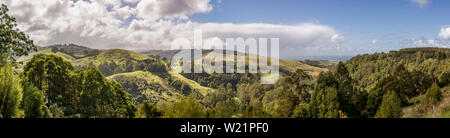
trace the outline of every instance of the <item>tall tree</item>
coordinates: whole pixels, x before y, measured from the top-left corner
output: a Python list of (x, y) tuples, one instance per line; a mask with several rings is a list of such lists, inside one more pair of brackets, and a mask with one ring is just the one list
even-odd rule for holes
[(70, 86), (70, 72), (74, 69), (70, 62), (66, 61), (62, 58), (58, 56), (54, 55), (50, 55), (46, 56), (42, 54), (37, 54), (25, 65), (24, 70), (25, 75), (29, 80), (35, 86), (40, 90), (42, 90), (48, 99), (50, 103), (56, 103), (59, 105), (67, 106), (69, 104), (61, 101), (69, 96), (68, 92), (73, 92), (68, 90)]
[(397, 95), (397, 93), (393, 91), (390, 91), (384, 95), (382, 103), (378, 111), (375, 116), (377, 118), (396, 118), (401, 117), (402, 113), (401, 103), (400, 99)]
[(299, 100), (298, 103), (308, 103), (311, 96), (309, 91), (312, 89), (312, 76), (311, 76), (304, 71), (305, 70), (298, 69), (295, 73), (286, 79), (286, 82), (283, 87), (287, 90), (288, 90), (294, 93), (298, 99)]
[(0, 55), (2, 55), (6, 54), (8, 58), (5, 60), (14, 60), (13, 56), (17, 56), (28, 55), (28, 52), (32, 51), (36, 51), (37, 49), (32, 40), (30, 40), (28, 36), (24, 33), (19, 30), (16, 23), (16, 19), (13, 17), (8, 15), (8, 9), (6, 5), (2, 4), (0, 7)]
[(435, 82), (427, 91), (425, 95), (426, 99), (426, 101), (432, 104), (433, 105), (437, 104), (443, 97), (442, 92), (439, 87)]
[(105, 86), (104, 78), (99, 70), (93, 67), (90, 67), (85, 70), (83, 77), (82, 86), (84, 86), (82, 91), (80, 94), (80, 104), (81, 106), (80, 111), (89, 117), (102, 117), (101, 112), (103, 112), (98, 109), (100, 106), (101, 108), (103, 103), (100, 100), (101, 93)]
[(9, 63), (4, 65), (0, 66), (0, 118), (10, 118), (15, 117), (17, 112), (18, 112), (20, 103), (21, 103), (22, 97), (23, 95), (21, 86), (19, 80), (19, 78), (15, 73)]
[(336, 79), (338, 83), (338, 87), (337, 87), (340, 106), (340, 109), (351, 117), (361, 117), (361, 113), (365, 108), (367, 94), (366, 92), (356, 88), (356, 81), (353, 80), (349, 75), (348, 69), (347, 68), (343, 62), (339, 62), (337, 66), (336, 70), (334, 73)]
[(314, 90), (311, 98), (311, 102), (307, 105), (301, 105), (296, 108), (295, 115), (299, 117), (328, 118), (332, 118), (351, 117), (360, 117), (362, 112), (365, 107), (366, 93), (365, 91), (361, 91), (355, 87), (355, 81), (350, 77), (347, 69), (341, 61), (337, 66), (335, 71), (331, 72), (321, 73), (318, 78), (316, 82), (316, 86)]
[(63, 98), (67, 95), (64, 93), (68, 92), (68, 89), (70, 80), (69, 76), (69, 72), (73, 70), (73, 67), (70, 62), (69, 62), (65, 60), (61, 57), (54, 55), (48, 55), (45, 59), (44, 67), (45, 75), (45, 81), (47, 85), (46, 93), (47, 93), (51, 102), (55, 102), (59, 104), (60, 105), (67, 105), (67, 103), (62, 102)]
[(297, 105), (302, 104), (308, 103), (310, 100), (311, 96), (309, 91), (311, 90), (312, 77), (309, 75), (304, 71), (300, 69), (293, 74), (284, 80), (283, 81), (278, 88), (275, 89), (275, 99), (274, 110), (272, 114), (273, 117), (291, 117), (293, 114), (293, 112)]
[(308, 105), (308, 116), (304, 116), (302, 117), (315, 118), (336, 118), (338, 117), (339, 105), (338, 93), (337, 88), (339, 85), (339, 83), (333, 73), (334, 72), (328, 72), (324, 73), (320, 73), (318, 79), (317, 79), (315, 88), (312, 94), (311, 100), (309, 104)]
[(136, 112), (136, 108), (133, 104), (132, 100), (130, 97), (131, 95), (124, 92), (123, 88), (116, 82), (107, 80), (100, 70), (94, 67), (89, 67), (84, 71), (82, 83), (83, 88), (80, 94), (80, 106), (81, 106), (79, 111), (88, 117), (98, 118), (121, 117), (125, 117), (129, 118), (134, 117), (134, 113)]
[(243, 114), (243, 118), (267, 118), (271, 117), (271, 115), (267, 113), (263, 110), (262, 103), (256, 103), (258, 104), (254, 105), (247, 106)]
[(328, 87), (324, 89), (316, 89), (313, 94), (309, 107), (310, 117), (315, 118), (339, 118), (340, 116), (340, 111), (339, 109), (340, 105), (338, 97), (338, 92), (336, 88), (330, 87)]
[(426, 74), (421, 73), (416, 71), (409, 72), (404, 66), (405, 65), (399, 64), (401, 65), (396, 66), (392, 74), (390, 74), (386, 77), (377, 82), (375, 85), (370, 91), (367, 101), (367, 105), (365, 110), (363, 114), (367, 117), (373, 117), (378, 111), (383, 99), (383, 97), (387, 92), (392, 91), (397, 93), (397, 95), (401, 102), (401, 106), (408, 106), (408, 99), (419, 95), (424, 93), (431, 84), (431, 78)]
[(103, 74), (96, 67), (89, 67), (84, 71), (80, 69), (74, 69), (71, 63), (56, 55), (47, 55), (37, 54), (24, 66), (24, 73), (31, 83), (44, 93), (47, 101), (47, 105), (52, 112), (66, 116), (70, 116), (75, 115), (81, 117), (133, 117), (136, 110), (136, 108), (130, 95), (125, 92), (120, 84), (114, 81), (107, 80)]
[(196, 94), (192, 93), (191, 94), (191, 95), (187, 98), (176, 102), (167, 109), (164, 114), (164, 117), (173, 118), (199, 118), (206, 117), (206, 113), (204, 107), (197, 101)]
[(44, 100), (44, 96), (43, 92), (39, 90), (26, 79), (22, 79), (21, 84), (23, 89), (23, 93), (22, 108), (24, 111), (26, 119), (27, 118), (43, 118), (45, 114), (45, 109), (47, 108), (45, 105)]

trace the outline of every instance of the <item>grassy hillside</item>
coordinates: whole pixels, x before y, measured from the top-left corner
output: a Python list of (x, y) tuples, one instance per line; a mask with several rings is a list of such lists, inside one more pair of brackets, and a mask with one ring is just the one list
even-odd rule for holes
[(155, 73), (144, 71), (134, 71), (136, 72), (123, 73), (112, 75), (108, 77), (108, 79), (117, 81), (122, 85), (126, 92), (130, 93), (135, 97), (137, 102), (140, 103), (145, 100), (155, 103), (162, 101), (169, 102), (173, 102), (182, 98), (188, 95), (193, 92), (198, 92), (204, 96), (211, 92), (215, 92), (216, 90), (206, 87), (202, 86), (196, 82), (188, 79), (179, 74), (171, 72), (165, 73)]
[[(236, 91), (238, 83), (259, 83), (261, 76), (266, 74), (239, 73), (216, 73), (212, 74), (204, 73), (198, 73), (194, 74), (190, 73), (182, 73), (183, 76), (189, 79), (193, 80), (197, 82), (202, 86), (216, 89), (225, 87), (230, 84), (232, 89)], [(290, 60), (278, 59), (279, 61), (280, 81), (284, 77), (289, 76), (294, 73), (297, 69), (301, 69), (314, 77), (318, 76), (320, 72), (325, 72), (329, 70), (326, 68), (317, 67), (306, 64), (300, 61)], [(225, 69), (225, 62), (232, 60), (235, 64), (235, 66), (238, 66), (236, 62), (240, 59), (245, 59), (245, 66), (247, 72), (249, 68), (249, 63), (254, 63), (259, 64), (257, 59), (249, 59), (249, 54), (247, 54), (236, 52), (233, 55), (237, 56), (235, 61), (235, 59), (227, 59), (223, 53), (219, 53), (215, 51), (207, 50), (203, 50), (203, 59), (195, 59), (196, 61), (200, 60), (204, 60), (209, 57), (224, 56), (222, 61)], [(152, 54), (157, 54), (159, 53), (153, 50)], [(163, 51), (162, 54), (168, 53), (168, 51)], [(256, 55), (250, 55), (253, 56), (258, 56)]]
[(36, 54), (42, 54), (46, 55), (53, 54), (61, 57), (67, 60), (72, 62), (78, 59), (89, 56), (93, 56), (99, 54), (101, 50), (93, 49), (89, 48), (72, 44), (68, 44), (70, 45), (55, 45), (44, 47), (38, 47), (38, 51), (30, 54), (27, 56), (23, 56), (18, 58), (17, 61), (20, 62), (25, 63), (29, 61)]
[(72, 61), (71, 62), (76, 60), (77, 59), (65, 53), (57, 51), (54, 52), (50, 49), (43, 49), (43, 50), (29, 54), (28, 56), (22, 56), (17, 59), (17, 62), (22, 64), (19, 64), (19, 69), (21, 69), (27, 62), (31, 60), (31, 59), (34, 55), (39, 54), (49, 55), (51, 54), (59, 56), (68, 61)]
[(28, 56), (23, 56), (18, 59), (19, 62), (25, 63), (31, 59), (35, 54), (42, 54), (46, 55), (50, 54), (54, 54), (62, 57), (66, 60), (70, 61), (75, 67), (86, 68), (90, 66), (94, 66), (98, 68), (107, 76), (119, 73), (131, 72), (136, 71), (143, 70), (155, 72), (165, 72), (167, 68), (167, 63), (151, 57), (142, 54), (127, 50), (120, 49), (98, 50), (72, 44), (68, 45), (57, 45), (45, 47), (38, 47), (39, 52), (32, 53)]
[(341, 61), (325, 60), (304, 60), (300, 62), (316, 67), (323, 68), (327, 68), (329, 70), (334, 70), (336, 65)]
[(294, 72), (298, 69), (302, 69), (304, 70), (311, 75), (315, 77), (316, 76), (320, 74), (320, 72), (325, 72), (329, 70), (330, 69), (325, 68), (321, 68), (319, 67), (313, 66), (306, 64), (301, 61), (286, 60), (280, 59), (280, 68), (288, 71), (292, 73)]
[(67, 44), (63, 45), (55, 45), (44, 47), (39, 47), (38, 50), (39, 51), (45, 50), (50, 48), (53, 53), (59, 52), (64, 53), (71, 56), (72, 57), (78, 59), (85, 57), (92, 56), (99, 54), (101, 51), (102, 50), (94, 49), (90, 48), (73, 44)]
[(169, 72), (170, 75), (172, 79), (176, 80), (180, 80), (183, 84), (184, 83), (194, 90), (199, 92), (203, 95), (207, 95), (209, 93), (214, 92), (217, 90), (208, 87), (202, 86), (197, 82), (189, 79), (185, 77), (180, 74), (172, 72)]
[(136, 71), (137, 72), (124, 73), (116, 74), (108, 77), (108, 79), (117, 81), (122, 85), (125, 91), (131, 94), (135, 97), (137, 102), (140, 103), (144, 100), (148, 100), (148, 101), (156, 103), (161, 100), (171, 102), (175, 101), (183, 97), (182, 93), (178, 90), (173, 87), (169, 85), (168, 81), (150, 72)]
[(151, 71), (166, 71), (166, 64), (161, 61), (151, 57), (131, 51), (119, 49), (112, 49), (108, 50), (105, 50), (94, 56), (85, 57), (74, 61), (75, 66), (79, 67), (84, 68), (91, 66), (96, 66), (107, 76), (119, 73), (131, 72), (136, 71), (142, 70)]
[(427, 104), (424, 104), (423, 101), (425, 96), (423, 95), (416, 97), (417, 102), (418, 103), (411, 106), (403, 108), (403, 117), (406, 118), (450, 118), (450, 86), (448, 86), (441, 89), (441, 90), (443, 94), (443, 98), (438, 104), (433, 107), (434, 106), (427, 106)]
[[(316, 76), (321, 72), (328, 71), (328, 69), (337, 64), (336, 62), (332, 62), (322, 61), (316, 66), (306, 63), (302, 61), (295, 60), (291, 60), (279, 59), (280, 68), (280, 72), (284, 75), (288, 75), (294, 72), (298, 69), (302, 69), (309, 73), (311, 75)], [(156, 56), (156, 55), (160, 57), (170, 59), (176, 54), (181, 51), (179, 50), (148, 50), (150, 51), (140, 52), (143, 54), (150, 56)], [(207, 56), (207, 55), (211, 56), (218, 53), (214, 52), (211, 50), (203, 50), (203, 57)], [(237, 55), (241, 56), (243, 55), (248, 56), (248, 54), (244, 54), (238, 52), (234, 54)], [(249, 62), (248, 57), (246, 60), (246, 64), (247, 66)], [(228, 59), (224, 58), (224, 62)], [(254, 61), (249, 61), (251, 62), (257, 62), (256, 60)]]

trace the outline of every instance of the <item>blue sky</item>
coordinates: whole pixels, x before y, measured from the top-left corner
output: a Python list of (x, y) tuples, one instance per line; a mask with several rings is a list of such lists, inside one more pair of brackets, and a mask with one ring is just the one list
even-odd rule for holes
[(352, 44), (359, 46), (370, 46), (373, 40), (377, 40), (377, 45), (394, 49), (401, 48), (403, 40), (410, 38), (422, 38), (433, 39), (438, 37), (441, 27), (450, 24), (450, 0), (438, 0), (428, 1), (428, 4), (423, 7), (409, 0), (223, 0), (216, 9), (208, 13), (191, 15), (192, 20), (200, 22), (229, 22), (238, 24), (241, 23), (264, 23), (288, 25), (302, 23), (317, 23), (330, 26), (343, 33)]

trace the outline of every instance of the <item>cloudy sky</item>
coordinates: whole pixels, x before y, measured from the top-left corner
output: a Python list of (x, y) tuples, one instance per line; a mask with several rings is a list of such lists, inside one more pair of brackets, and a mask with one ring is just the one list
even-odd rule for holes
[(280, 38), (280, 57), (299, 57), (321, 55), (352, 55), (364, 53), (382, 52), (407, 47), (449, 47), (450, 33), (449, 0), (286, 0), (0, 0), (10, 8), (10, 14), (17, 18), (20, 29), (28, 34), (40, 46), (69, 43), (74, 43), (94, 48), (104, 49), (109, 48), (120, 48), (134, 50), (159, 49), (169, 49), (172, 40), (182, 37), (191, 38), (195, 29), (203, 30), (203, 37), (235, 38), (239, 37), (246, 38), (253, 37)]

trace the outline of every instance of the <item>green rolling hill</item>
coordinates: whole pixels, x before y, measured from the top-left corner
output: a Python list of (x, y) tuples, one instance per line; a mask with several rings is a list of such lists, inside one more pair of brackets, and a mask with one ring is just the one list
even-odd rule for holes
[[(201, 81), (195, 77), (184, 74), (179, 74), (171, 72), (167, 62), (156, 58), (159, 57), (169, 59), (179, 51), (177, 50), (155, 50), (139, 53), (127, 50), (119, 49), (98, 50), (72, 44), (67, 45), (56, 45), (45, 47), (39, 47), (38, 51), (27, 56), (20, 57), (18, 61), (25, 63), (34, 55), (39, 53), (45, 55), (54, 54), (62, 57), (66, 60), (71, 62), (75, 67), (82, 68), (86, 68), (90, 66), (96, 66), (108, 79), (117, 81), (122, 85), (125, 91), (133, 95), (135, 99), (138, 103), (147, 100), (156, 104), (160, 101), (173, 102), (186, 96), (193, 92), (199, 92), (204, 97), (212, 93), (217, 91), (218, 86), (208, 86), (205, 81)], [(316, 77), (320, 72), (326, 71), (329, 69), (312, 66), (299, 61), (284, 60), (280, 58), (280, 70), (283, 76), (290, 74), (298, 69), (302, 69)], [(225, 82), (219, 78), (227, 77), (227, 74), (215, 74), (209, 78), (217, 82)], [(212, 53), (210, 51), (203, 51), (204, 55)], [(249, 78), (257, 79), (257, 75)], [(238, 75), (239, 79), (243, 76), (248, 75)]]

